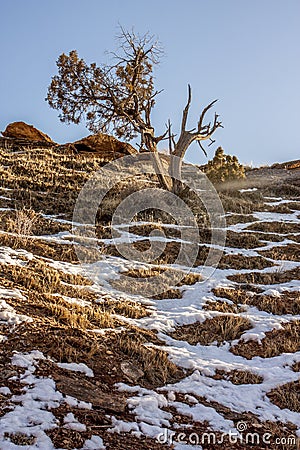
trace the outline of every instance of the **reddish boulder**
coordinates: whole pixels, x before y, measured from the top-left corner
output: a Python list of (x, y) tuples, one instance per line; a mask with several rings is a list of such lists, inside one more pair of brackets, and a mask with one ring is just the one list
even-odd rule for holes
[(75, 147), (76, 151), (81, 152), (89, 152), (96, 153), (104, 157), (109, 157), (109, 159), (116, 157), (135, 154), (137, 153), (137, 150), (129, 144), (124, 142), (120, 141), (114, 137), (106, 134), (99, 133), (97, 134), (88, 136), (82, 139), (71, 144), (72, 147)]
[(34, 141), (43, 142), (54, 143), (50, 137), (33, 126), (29, 125), (24, 122), (20, 121), (21, 122), (14, 122), (8, 125), (5, 131), (1, 133), (5, 137), (10, 138), (21, 139), (25, 139), (29, 141)]

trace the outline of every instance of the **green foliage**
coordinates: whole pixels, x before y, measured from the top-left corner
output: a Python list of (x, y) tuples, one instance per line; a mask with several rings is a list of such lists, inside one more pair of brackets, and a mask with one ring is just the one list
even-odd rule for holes
[(60, 111), (59, 119), (63, 122), (77, 124), (85, 120), (87, 128), (93, 132), (112, 132), (118, 137), (129, 139), (134, 137), (150, 125), (150, 114), (155, 102), (155, 98), (158, 93), (154, 88), (153, 75), (153, 66), (158, 63), (161, 52), (152, 36), (148, 35), (141, 36), (123, 30), (118, 38), (119, 48), (119, 54), (113, 53), (112, 63), (98, 66), (94, 63), (88, 64), (79, 57), (76, 50), (71, 51), (69, 55), (61, 54), (57, 61), (58, 75), (54, 76), (48, 89), (48, 94), (46, 99), (51, 107)]
[(209, 161), (205, 170), (206, 174), (211, 181), (215, 183), (219, 183), (227, 181), (236, 180), (245, 178), (245, 170), (242, 164), (240, 164), (236, 156), (226, 155), (222, 147), (218, 147), (215, 153), (213, 160)]

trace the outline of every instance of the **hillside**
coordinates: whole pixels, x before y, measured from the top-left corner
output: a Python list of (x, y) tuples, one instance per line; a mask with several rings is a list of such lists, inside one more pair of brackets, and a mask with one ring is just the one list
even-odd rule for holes
[[(78, 246), (83, 245), (72, 226), (73, 212), (80, 191), (89, 178), (108, 161), (107, 157), (87, 152), (77, 153), (71, 148), (49, 144), (43, 146), (0, 139), (0, 277), (0, 450), (101, 449), (234, 449), (277, 449), (298, 448), (300, 432), (300, 281), (300, 170), (297, 165), (265, 168), (248, 171), (246, 180), (216, 186), (225, 214), (226, 245), (217, 249), (220, 262), (208, 280), (203, 282), (202, 268), (211, 247), (211, 232), (205, 213), (199, 208), (197, 218), (201, 237), (193, 267), (175, 264), (183, 241), (181, 227), (165, 215), (138, 215), (134, 223), (119, 225), (112, 231), (110, 224), (111, 214), (122, 199), (134, 190), (155, 187), (157, 182), (153, 176), (132, 176), (133, 181), (118, 185), (104, 200), (102, 209), (97, 213), (96, 244), (101, 256), (90, 262), (78, 261)], [(128, 234), (136, 249), (143, 252), (158, 241), (165, 243), (165, 250), (151, 263), (126, 261), (116, 243), (128, 245)], [(162, 277), (162, 283), (168, 283), (168, 289), (150, 297), (135, 288), (137, 279), (145, 280), (167, 271), (176, 277), (180, 273), (180, 282), (172, 285)]]

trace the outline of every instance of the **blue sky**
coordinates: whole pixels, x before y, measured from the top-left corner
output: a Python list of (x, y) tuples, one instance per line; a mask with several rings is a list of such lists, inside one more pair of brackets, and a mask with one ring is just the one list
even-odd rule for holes
[[(105, 50), (113, 50), (119, 22), (124, 28), (134, 27), (140, 34), (149, 31), (158, 36), (165, 50), (165, 55), (156, 71), (156, 85), (164, 91), (157, 100), (152, 119), (158, 132), (163, 131), (165, 122), (170, 118), (175, 132), (179, 130), (182, 109), (186, 101), (187, 83), (192, 85), (193, 101), (190, 116), (191, 129), (195, 124), (200, 110), (214, 98), (220, 99), (215, 108), (220, 115), (225, 128), (216, 133), (217, 143), (208, 150), (211, 157), (217, 145), (222, 145), (226, 153), (237, 155), (242, 162), (257, 165), (300, 158), (300, 152), (300, 88), (300, 0), (150, 0), (85, 0), (1, 0), (0, 54), (1, 58), (0, 85), (0, 130), (4, 130), (9, 122), (22, 120), (36, 126), (60, 143), (73, 141), (89, 134), (83, 124), (79, 126), (62, 124), (58, 118), (58, 112), (50, 108), (44, 99), (52, 76), (56, 74), (56, 60), (61, 53), (76, 49), (85, 61), (101, 63), (106, 60)], [(206, 161), (198, 146), (193, 145), (186, 156), (190, 161), (201, 164)]]

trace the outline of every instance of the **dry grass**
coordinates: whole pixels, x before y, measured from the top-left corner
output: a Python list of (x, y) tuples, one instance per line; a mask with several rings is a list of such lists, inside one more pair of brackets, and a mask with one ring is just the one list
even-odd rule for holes
[(262, 211), (266, 209), (263, 199), (262, 195), (257, 192), (247, 193), (247, 195), (241, 193), (235, 190), (227, 190), (227, 192), (224, 191), (219, 193), (223, 206), (223, 207), (226, 212), (230, 212), (238, 214), (247, 215), (251, 214), (255, 211)]
[(255, 341), (240, 342), (230, 349), (234, 354), (242, 356), (248, 359), (252, 359), (253, 357), (258, 356), (265, 358), (268, 358), (280, 355), (283, 353), (293, 353), (300, 350), (300, 320), (296, 320), (283, 324), (283, 329), (279, 330), (274, 330), (267, 332), (265, 338), (259, 343)]
[(226, 245), (229, 247), (235, 248), (250, 249), (254, 249), (264, 245), (264, 244), (260, 242), (259, 238), (255, 233), (237, 232), (236, 232), (229, 230), (228, 232), (227, 230), (226, 241)]
[(280, 269), (274, 272), (268, 272), (263, 273), (259, 272), (254, 272), (241, 274), (237, 274), (228, 276), (229, 280), (239, 283), (254, 284), (261, 284), (268, 285), (285, 283), (289, 282), (293, 280), (298, 280), (300, 276), (300, 267), (297, 267), (291, 270), (283, 271)]
[(136, 269), (131, 269), (125, 272), (121, 273), (121, 277), (118, 279), (110, 282), (113, 287), (119, 290), (139, 294), (141, 293), (140, 289), (141, 289), (138, 279), (144, 279), (161, 276), (157, 283), (157, 291), (159, 294), (154, 297), (158, 299), (171, 297), (172, 298), (180, 298), (181, 294), (176, 290), (170, 289), (170, 285), (177, 286), (192, 285), (203, 280), (202, 276), (196, 273), (187, 273), (174, 269), (168, 269), (158, 266), (151, 266), (151, 267)]
[(281, 197), (289, 198), (297, 200), (299, 198), (300, 194), (300, 186), (297, 186), (297, 182), (295, 179), (293, 182), (277, 183), (267, 187), (263, 190), (264, 195), (268, 196)]
[(116, 314), (131, 318), (137, 319), (142, 318), (148, 316), (151, 312), (146, 308), (142, 305), (136, 302), (124, 300), (119, 301), (115, 300), (105, 300), (99, 304), (104, 310), (112, 314)]
[[(120, 366), (129, 357), (131, 363), (144, 372), (144, 374), (138, 383), (150, 389), (171, 382), (177, 381), (186, 374), (168, 359), (168, 355), (165, 351), (145, 345), (149, 343), (162, 344), (153, 332), (129, 326), (126, 330), (119, 333), (107, 333), (103, 335), (95, 334), (81, 328), (73, 328), (66, 324), (38, 320), (33, 323), (25, 324), (19, 327), (18, 334), (11, 335), (3, 346), (3, 351), (12, 354), (13, 350), (27, 352), (37, 348), (55, 361), (64, 362), (84, 362), (94, 371), (98, 386), (100, 382), (101, 389), (112, 391), (114, 382), (129, 381), (124, 376)], [(53, 366), (44, 368), (41, 362), (41, 374), (44, 376), (49, 374), (53, 375)], [(22, 340), (18, 337), (22, 334)], [(93, 401), (91, 391), (91, 402)]]
[(293, 210), (300, 210), (300, 202), (296, 202), (297, 201), (293, 202), (290, 202), (287, 204), (290, 209)]
[(250, 225), (245, 229), (250, 230), (252, 230), (264, 232), (269, 233), (277, 233), (282, 234), (291, 233), (295, 233), (299, 232), (299, 224), (286, 222), (277, 222), (273, 221), (275, 222), (256, 222)]
[(78, 432), (78, 431), (57, 426), (59, 427), (47, 431), (47, 434), (50, 438), (55, 448), (60, 448), (63, 442), (64, 450), (71, 450), (75, 448), (82, 448), (86, 439), (90, 439), (92, 433), (86, 432)]
[(33, 445), (36, 441), (36, 437), (34, 436), (29, 436), (23, 433), (17, 432), (15, 433), (4, 433), (4, 438), (9, 440), (9, 441), (17, 446), (28, 446)]
[(187, 341), (191, 345), (201, 344), (202, 345), (208, 345), (216, 341), (219, 345), (225, 341), (231, 341), (240, 338), (244, 331), (251, 328), (251, 323), (247, 318), (230, 315), (220, 315), (211, 319), (207, 319), (202, 323), (198, 322), (188, 325), (184, 325), (177, 327), (173, 333), (169, 335), (175, 339)]
[(39, 236), (44, 235), (56, 234), (63, 231), (71, 231), (71, 225), (55, 221), (44, 217), (32, 209), (23, 208), (19, 210), (4, 211), (0, 212), (0, 228), (4, 231), (15, 233), (20, 237), (27, 237), (33, 235)]
[(142, 368), (148, 381), (152, 383), (163, 385), (167, 383), (174, 382), (183, 376), (183, 372), (177, 366), (168, 359), (168, 354), (164, 351), (156, 348), (144, 346), (146, 340), (137, 335), (133, 335), (129, 333), (122, 333), (118, 338), (118, 347), (123, 353), (131, 358), (131, 360), (136, 361)]
[(180, 290), (176, 288), (173, 288), (159, 294), (153, 295), (151, 298), (155, 300), (176, 299), (179, 299), (183, 297), (183, 291)]
[(237, 314), (244, 311), (246, 309), (235, 304), (229, 303), (225, 301), (219, 300), (216, 301), (209, 301), (204, 304), (203, 307), (204, 310), (209, 310), (218, 311), (224, 313), (228, 313)]
[(281, 293), (280, 297), (250, 293), (240, 289), (228, 288), (214, 288), (213, 293), (218, 297), (223, 297), (230, 300), (236, 304), (249, 305), (257, 307), (260, 310), (268, 312), (272, 314), (281, 315), (289, 314), (296, 315), (300, 314), (300, 293), (296, 291), (285, 291)]
[(258, 256), (247, 256), (240, 254), (227, 254), (222, 257), (220, 262), (218, 266), (221, 269), (225, 269), (229, 268), (237, 270), (241, 270), (246, 269), (250, 270), (257, 269), (263, 269), (267, 267), (271, 267), (275, 264), (262, 257)]
[(298, 234), (292, 234), (287, 236), (287, 238), (295, 242), (300, 243), (300, 233)]
[(279, 260), (300, 261), (300, 246), (296, 244), (286, 244), (288, 245), (272, 247), (272, 249), (259, 251), (260, 254), (267, 258), (270, 258), (274, 260)]
[(17, 242), (20, 237), (21, 238), (26, 241), (31, 234), (32, 236), (35, 227), (38, 220), (38, 215), (32, 210), (26, 210), (24, 207), (22, 210), (18, 210), (11, 213), (7, 220), (5, 225), (4, 223), (4, 229), (7, 228), (7, 231), (15, 233), (15, 238)]
[(129, 232), (139, 236), (143, 236), (146, 237), (150, 235), (150, 233), (157, 231), (157, 230), (164, 233), (167, 238), (179, 238), (181, 237), (181, 233), (180, 229), (171, 227), (169, 227), (160, 222), (156, 223), (146, 224), (140, 224), (133, 225), (129, 227)]
[[(178, 264), (177, 260), (182, 244), (178, 242), (167, 242), (163, 251), (157, 258), (155, 254), (155, 250), (153, 250), (152, 255), (149, 251), (151, 247), (151, 242), (149, 239), (140, 240), (132, 244), (122, 244), (122, 252), (125, 256), (132, 247), (132, 246), (141, 252), (149, 252), (148, 255), (151, 260), (151, 264), (158, 264), (162, 265), (173, 264)], [(223, 251), (215, 249), (215, 256), (221, 258), (218, 264), (218, 268), (223, 269), (231, 268), (236, 270), (247, 269), (263, 269), (274, 265), (272, 262), (260, 256), (250, 256), (248, 257), (242, 254), (224, 254)], [(198, 251), (193, 267), (197, 267), (205, 265), (209, 252), (209, 247), (200, 244)], [(103, 245), (101, 248), (101, 252), (114, 256), (121, 257), (122, 256), (114, 245), (107, 246)], [(190, 244), (190, 250), (187, 243), (185, 249), (187, 255), (193, 255), (195, 247), (194, 244)]]
[(300, 413), (300, 380), (288, 383), (284, 385), (278, 387), (274, 389), (267, 394), (270, 399), (272, 403), (276, 404), (279, 408), (283, 409), (287, 409)]
[(11, 193), (13, 200), (6, 202), (7, 206), (16, 208), (20, 210), (24, 208), (43, 212), (49, 214), (64, 214), (71, 218), (74, 205), (79, 192), (81, 188), (91, 173), (99, 169), (106, 162), (98, 155), (75, 155), (62, 149), (56, 147), (45, 149), (34, 149), (26, 150), (21, 147), (22, 152), (13, 152), (8, 149), (0, 149), (0, 174), (3, 187), (13, 189)]
[(272, 205), (268, 206), (267, 210), (271, 212), (282, 214), (288, 214), (293, 213), (287, 204), (280, 204), (278, 205)]
[[(122, 252), (125, 256), (132, 247), (136, 249), (140, 252), (148, 252), (149, 262), (154, 265), (178, 264), (177, 260), (182, 244), (178, 242), (166, 242), (164, 249), (158, 256), (156, 256), (157, 250), (154, 248), (150, 253), (151, 242), (148, 238), (134, 242), (133, 244), (122, 244)], [(195, 262), (194, 267), (204, 264), (205, 261), (208, 255), (209, 249), (205, 246), (199, 246), (198, 254)], [(102, 252), (113, 256), (122, 257), (122, 255), (117, 249), (114, 245), (100, 247)], [(185, 244), (185, 256), (194, 255), (195, 244)]]
[(62, 295), (66, 295), (72, 297), (87, 299), (93, 298), (93, 294), (86, 290), (82, 289), (82, 286), (92, 285), (90, 281), (80, 275), (75, 275), (66, 273), (53, 268), (41, 260), (32, 260), (22, 267), (3, 264), (0, 264), (0, 273), (3, 278), (13, 283), (15, 287), (24, 288), (30, 291), (34, 291), (45, 294), (58, 293)]
[(227, 216), (226, 217), (226, 222), (227, 226), (235, 225), (236, 224), (243, 223), (254, 222), (258, 220), (251, 214), (234, 214), (234, 213)]
[(262, 245), (266, 245), (265, 242), (281, 242), (285, 240), (288, 236), (275, 233), (261, 232), (254, 232), (254, 231), (250, 233), (261, 241), (264, 241), (264, 244)]
[(54, 260), (59, 261), (69, 262), (73, 264), (78, 263), (78, 259), (75, 250), (74, 245), (68, 243), (64, 244), (49, 241), (36, 238), (26, 238), (18, 237), (17, 239), (13, 236), (4, 233), (0, 235), (0, 245), (10, 247), (14, 249), (23, 249), (36, 255), (45, 258), (50, 258)]
[(85, 330), (97, 328), (113, 328), (121, 323), (112, 317), (109, 310), (93, 304), (89, 306), (81, 306), (80, 304), (70, 301), (68, 301), (64, 298), (43, 293), (29, 292), (26, 301), (15, 299), (9, 299), (8, 302), (13, 305), (17, 312), (27, 315), (41, 321), (50, 323), (54, 326), (63, 325), (73, 328)]
[(248, 371), (238, 370), (234, 370), (227, 372), (226, 371), (217, 369), (215, 374), (214, 379), (220, 379), (227, 380), (236, 385), (249, 384), (259, 384), (263, 382), (263, 377), (262, 377), (257, 374)]
[(76, 328), (72, 328), (62, 324), (51, 322), (51, 320), (37, 320), (33, 321), (35, 322), (23, 324), (18, 328), (18, 333), (9, 336), (9, 339), (3, 344), (3, 349), (8, 355), (14, 351), (29, 352), (37, 348), (47, 356), (59, 362), (84, 362), (90, 366), (93, 358), (100, 358), (103, 351), (103, 346), (95, 334), (89, 333), (82, 329)]
[[(100, 239), (111, 239), (113, 238), (111, 224), (103, 225), (102, 225), (98, 223), (95, 228), (95, 233), (97, 238)], [(114, 235), (114, 237), (118, 237), (122, 234), (121, 233), (114, 229), (113, 231)]]

